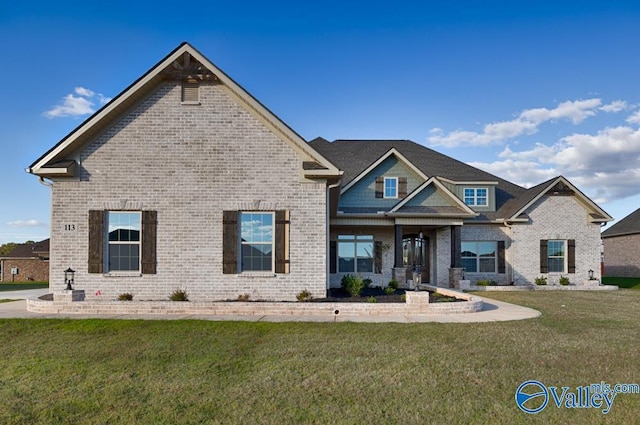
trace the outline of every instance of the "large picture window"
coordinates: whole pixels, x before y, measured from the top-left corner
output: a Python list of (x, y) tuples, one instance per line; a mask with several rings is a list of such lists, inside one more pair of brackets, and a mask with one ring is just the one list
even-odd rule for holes
[(118, 211), (116, 212), (108, 212), (108, 269), (111, 271), (140, 271), (141, 233), (141, 212)]
[(240, 227), (241, 239), (241, 271), (273, 271), (274, 266), (273, 249), (273, 240), (274, 214), (271, 212), (242, 212), (240, 215), (241, 229)]
[(344, 273), (374, 273), (374, 239), (372, 235), (338, 235), (338, 271)]
[(496, 273), (498, 245), (496, 241), (469, 241), (465, 242), (462, 242), (461, 247), (462, 266), (467, 273)]

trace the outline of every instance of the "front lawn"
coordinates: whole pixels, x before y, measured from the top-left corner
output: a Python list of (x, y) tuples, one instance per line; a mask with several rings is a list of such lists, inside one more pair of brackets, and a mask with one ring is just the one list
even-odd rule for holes
[(602, 283), (606, 285), (613, 285), (617, 286), (621, 288), (634, 289), (640, 289), (640, 278), (628, 277), (602, 277)]
[(532, 416), (517, 409), (513, 393), (523, 381), (535, 379), (549, 386), (574, 387), (596, 383), (640, 383), (638, 368), (640, 361), (638, 322), (640, 315), (640, 291), (621, 290), (613, 292), (542, 292), (482, 293), (489, 297), (536, 308), (543, 313), (539, 318), (522, 321), (468, 324), (444, 323), (409, 324), (217, 322), (202, 321), (72, 320), (16, 319), (0, 320), (2, 372), (0, 379), (0, 424), (101, 424), (114, 423), (159, 424), (189, 423), (262, 424), (342, 424), (436, 423), (457, 424), (485, 423), (506, 424), (529, 423), (636, 423), (640, 405), (640, 394), (618, 394), (607, 416), (597, 409), (556, 408), (552, 401), (544, 411)]
[(45, 282), (18, 282), (14, 283), (0, 283), (0, 292), (7, 291), (25, 290), (36, 289), (43, 289), (49, 287), (49, 283)]

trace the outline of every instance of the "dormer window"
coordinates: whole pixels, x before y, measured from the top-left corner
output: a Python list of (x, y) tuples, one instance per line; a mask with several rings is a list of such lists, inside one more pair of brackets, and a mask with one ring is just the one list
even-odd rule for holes
[(487, 188), (464, 188), (464, 203), (469, 206), (488, 206), (488, 192)]
[(398, 199), (398, 177), (384, 177), (384, 198), (389, 198)]

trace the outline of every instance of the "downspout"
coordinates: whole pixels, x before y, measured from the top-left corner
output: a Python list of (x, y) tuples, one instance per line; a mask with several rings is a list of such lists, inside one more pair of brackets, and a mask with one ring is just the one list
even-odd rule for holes
[(330, 190), (339, 187), (342, 183), (342, 177), (335, 183), (327, 186), (326, 195), (326, 226), (326, 244), (325, 248), (326, 254), (325, 258), (326, 278), (326, 290), (328, 291), (330, 288), (330, 261), (331, 263), (330, 254), (330, 213)]

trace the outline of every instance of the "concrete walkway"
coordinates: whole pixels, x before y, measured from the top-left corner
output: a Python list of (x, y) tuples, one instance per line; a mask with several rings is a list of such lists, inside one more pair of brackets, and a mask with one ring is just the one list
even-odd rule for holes
[(520, 320), (534, 318), (540, 316), (540, 312), (533, 309), (473, 295), (483, 300), (485, 306), (481, 312), (473, 313), (449, 314), (433, 314), (425, 316), (388, 316), (344, 317), (276, 315), (256, 315), (252, 316), (242, 315), (205, 315), (129, 314), (112, 315), (102, 314), (45, 314), (29, 312), (26, 308), (26, 298), (35, 298), (50, 292), (46, 289), (32, 290), (0, 292), (0, 299), (13, 299), (17, 301), (0, 303), (0, 318), (24, 318), (57, 319), (63, 318), (82, 319), (88, 318), (117, 319), (168, 320), (182, 320), (187, 319), (225, 321), (305, 322), (388, 322), (411, 323), (436, 322), (445, 323), (463, 323), (486, 322)]

